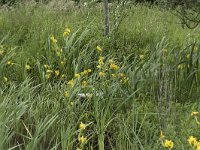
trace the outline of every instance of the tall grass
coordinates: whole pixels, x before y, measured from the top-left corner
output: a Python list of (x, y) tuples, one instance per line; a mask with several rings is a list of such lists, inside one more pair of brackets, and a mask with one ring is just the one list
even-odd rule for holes
[[(84, 149), (125, 149), (129, 150), (136, 149), (162, 149), (162, 145), (159, 140), (159, 134), (162, 129), (166, 136), (175, 142), (175, 149), (189, 149), (186, 138), (198, 130), (188, 114), (200, 108), (198, 104), (200, 87), (199, 64), (200, 47), (198, 29), (192, 31), (180, 28), (178, 21), (171, 13), (160, 9), (156, 7), (150, 8), (138, 5), (130, 8), (126, 8), (125, 17), (119, 25), (112, 24), (111, 34), (107, 37), (103, 37), (102, 8), (98, 6), (91, 8), (87, 6), (80, 9), (75, 7), (71, 8), (67, 11), (57, 10), (50, 10), (46, 5), (23, 5), (10, 11), (0, 10), (0, 31), (1, 35), (0, 58), (0, 142), (0, 149), (66, 149), (71, 150), (79, 148)], [(113, 6), (111, 10), (111, 22), (117, 22), (120, 18), (114, 18), (118, 10)], [(67, 37), (63, 37), (63, 33), (66, 27), (72, 30)], [(81, 122), (86, 125), (85, 130), (80, 127)], [(88, 138), (84, 143), (81, 139)]]

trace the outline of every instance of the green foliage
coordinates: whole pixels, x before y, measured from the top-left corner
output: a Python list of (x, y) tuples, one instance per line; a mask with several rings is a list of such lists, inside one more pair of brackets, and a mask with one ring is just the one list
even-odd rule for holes
[[(191, 135), (198, 136), (198, 128), (194, 119), (189, 116), (192, 111), (199, 111), (199, 93), (200, 87), (199, 60), (200, 56), (199, 29), (192, 30), (180, 28), (176, 18), (168, 11), (156, 7), (150, 8), (140, 5), (133, 7), (122, 7), (126, 10), (121, 9), (119, 4), (111, 6), (111, 34), (107, 37), (103, 37), (103, 22), (102, 7), (97, 6), (93, 7), (88, 6), (78, 9), (73, 7), (65, 11), (52, 9), (49, 5), (41, 5), (34, 4), (20, 6), (12, 11), (0, 10), (0, 63), (0, 149), (66, 149), (71, 150), (79, 148), (91, 150), (96, 149), (128, 149), (161, 150), (163, 147), (159, 139), (160, 130), (163, 130), (165, 137), (174, 141), (174, 149), (190, 149), (186, 139)], [(80, 128), (81, 122), (86, 125), (85, 129)]]
[(23, 2), (20, 0), (0, 0), (0, 5), (7, 5), (11, 6), (15, 4)]

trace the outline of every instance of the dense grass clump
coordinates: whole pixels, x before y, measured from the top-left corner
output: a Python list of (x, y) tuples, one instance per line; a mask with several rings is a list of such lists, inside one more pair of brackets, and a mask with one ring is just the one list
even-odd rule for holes
[(70, 150), (79, 149), (102, 149), (125, 149), (129, 150), (138, 149), (152, 150), (169, 149), (181, 149), (198, 148), (199, 128), (198, 116), (200, 91), (200, 83), (199, 60), (200, 56), (199, 29), (191, 30), (181, 28), (179, 22), (170, 11), (161, 10), (157, 7), (149, 8), (141, 5), (122, 8), (115, 5), (111, 6), (111, 33), (108, 37), (103, 37), (103, 9), (99, 6), (93, 6), (69, 7), (65, 11), (48, 5), (30, 3), (29, 5), (24, 4), (10, 10), (0, 9), (0, 79), (0, 149), (66, 149)]

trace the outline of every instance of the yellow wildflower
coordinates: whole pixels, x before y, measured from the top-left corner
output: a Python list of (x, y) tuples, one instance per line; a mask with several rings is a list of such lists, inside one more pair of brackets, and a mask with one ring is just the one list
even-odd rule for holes
[(119, 76), (123, 78), (123, 77), (127, 76), (123, 73), (120, 73)]
[(144, 55), (139, 55), (139, 57), (142, 61), (144, 59)]
[(66, 91), (65, 90), (64, 95), (66, 98), (69, 97), (69, 93), (70, 92)]
[(87, 81), (83, 81), (82, 83), (82, 87), (85, 88), (87, 85), (88, 84)]
[(70, 102), (70, 105), (73, 106), (74, 106), (74, 102)]
[(171, 150), (173, 148), (174, 144), (171, 140), (165, 140), (165, 143), (164, 141), (163, 145), (165, 148), (169, 148)]
[(96, 49), (97, 51), (102, 52), (102, 50), (100, 46), (97, 46)]
[(103, 59), (104, 61), (104, 57), (100, 56), (98, 60), (98, 64), (97, 68), (101, 68), (101, 67), (104, 63)]
[(129, 80), (129, 78), (127, 77), (122, 77), (124, 78), (120, 80), (121, 83), (126, 84)]
[(187, 140), (190, 145), (192, 146), (196, 146), (197, 144), (198, 143), (196, 138), (192, 136), (190, 136)]
[(81, 143), (85, 143), (87, 139), (86, 137), (82, 136), (78, 138), (78, 141)]
[(60, 50), (60, 53), (64, 52), (63, 51), (62, 47)]
[(85, 70), (79, 74), (83, 75), (81, 76), (85, 75), (89, 75), (87, 74), (91, 72), (91, 69), (86, 69), (88, 70)]
[(161, 129), (160, 133), (160, 137), (161, 139), (165, 137)]
[(53, 44), (56, 44), (57, 42), (57, 41), (54, 37), (53, 35), (51, 38), (50, 38)]
[(68, 35), (69, 37), (69, 35), (71, 31), (69, 28), (66, 28), (63, 33), (63, 37), (66, 38)]
[(178, 69), (182, 70), (183, 68), (183, 64), (179, 64), (178, 67)]
[(124, 78), (124, 84), (126, 84), (129, 80), (129, 78), (125, 77)]
[(116, 77), (116, 74), (111, 74), (112, 77)]
[(190, 54), (187, 54), (186, 57), (188, 60), (190, 58)]
[(61, 78), (65, 78), (66, 76), (67, 75), (63, 74), (62, 73)]
[(102, 65), (104, 64), (103, 59), (104, 61), (104, 57), (100, 56), (98, 62), (101, 66)]
[(45, 77), (47, 79), (49, 79), (51, 76), (51, 74), (46, 74)]
[(31, 69), (30, 65), (26, 64), (25, 66), (26, 70), (30, 70)]
[(200, 141), (198, 141), (195, 146), (196, 146), (196, 150), (200, 150)]
[(74, 85), (75, 84), (73, 79), (71, 80), (67, 83), (67, 84), (71, 86), (72, 88)]
[(86, 124), (85, 124), (81, 122), (79, 126), (79, 129), (84, 130), (86, 128)]
[(199, 112), (193, 112), (192, 111), (191, 116), (195, 116), (199, 115)]
[(49, 69), (48, 70), (47, 68), (46, 73), (52, 73), (53, 71)]
[(89, 73), (87, 72), (89, 71), (85, 70), (82, 72), (86, 75)]
[(165, 48), (164, 48), (161, 50), (165, 53), (167, 53), (168, 50)]
[(60, 64), (63, 65), (64, 65), (64, 61), (61, 61)]
[(66, 27), (65, 32), (69, 32), (70, 34), (71, 31), (68, 27), (67, 29)]
[(60, 72), (59, 70), (55, 70), (55, 75), (58, 76), (59, 76)]
[(79, 74), (83, 76), (84, 75), (85, 75), (84, 71)]
[(102, 77), (106, 76), (105, 75), (105, 72), (101, 71), (100, 73), (99, 71), (99, 76)]
[(111, 64), (114, 63), (113, 59), (109, 59), (109, 63)]
[(64, 31), (63, 36), (65, 38), (71, 33)]
[(46, 63), (44, 66), (45, 69), (49, 68), (49, 67)]
[(118, 70), (120, 67), (117, 65), (113, 63), (111, 63), (110, 66), (110, 68), (114, 70)]
[(8, 81), (8, 78), (7, 77), (3, 77), (3, 81), (6, 82)]
[(7, 64), (10, 65), (11, 63), (11, 61), (7, 61)]
[(103, 56), (99, 56), (99, 60), (104, 60), (104, 57)]
[(7, 61), (7, 65), (13, 65), (15, 64), (11, 61)]
[(82, 150), (82, 149), (77, 147), (76, 150)]
[(93, 71), (91, 69), (87, 69), (88, 74), (89, 73)]
[(80, 74), (76, 73), (75, 76), (75, 78), (79, 78), (78, 79), (82, 76)]

